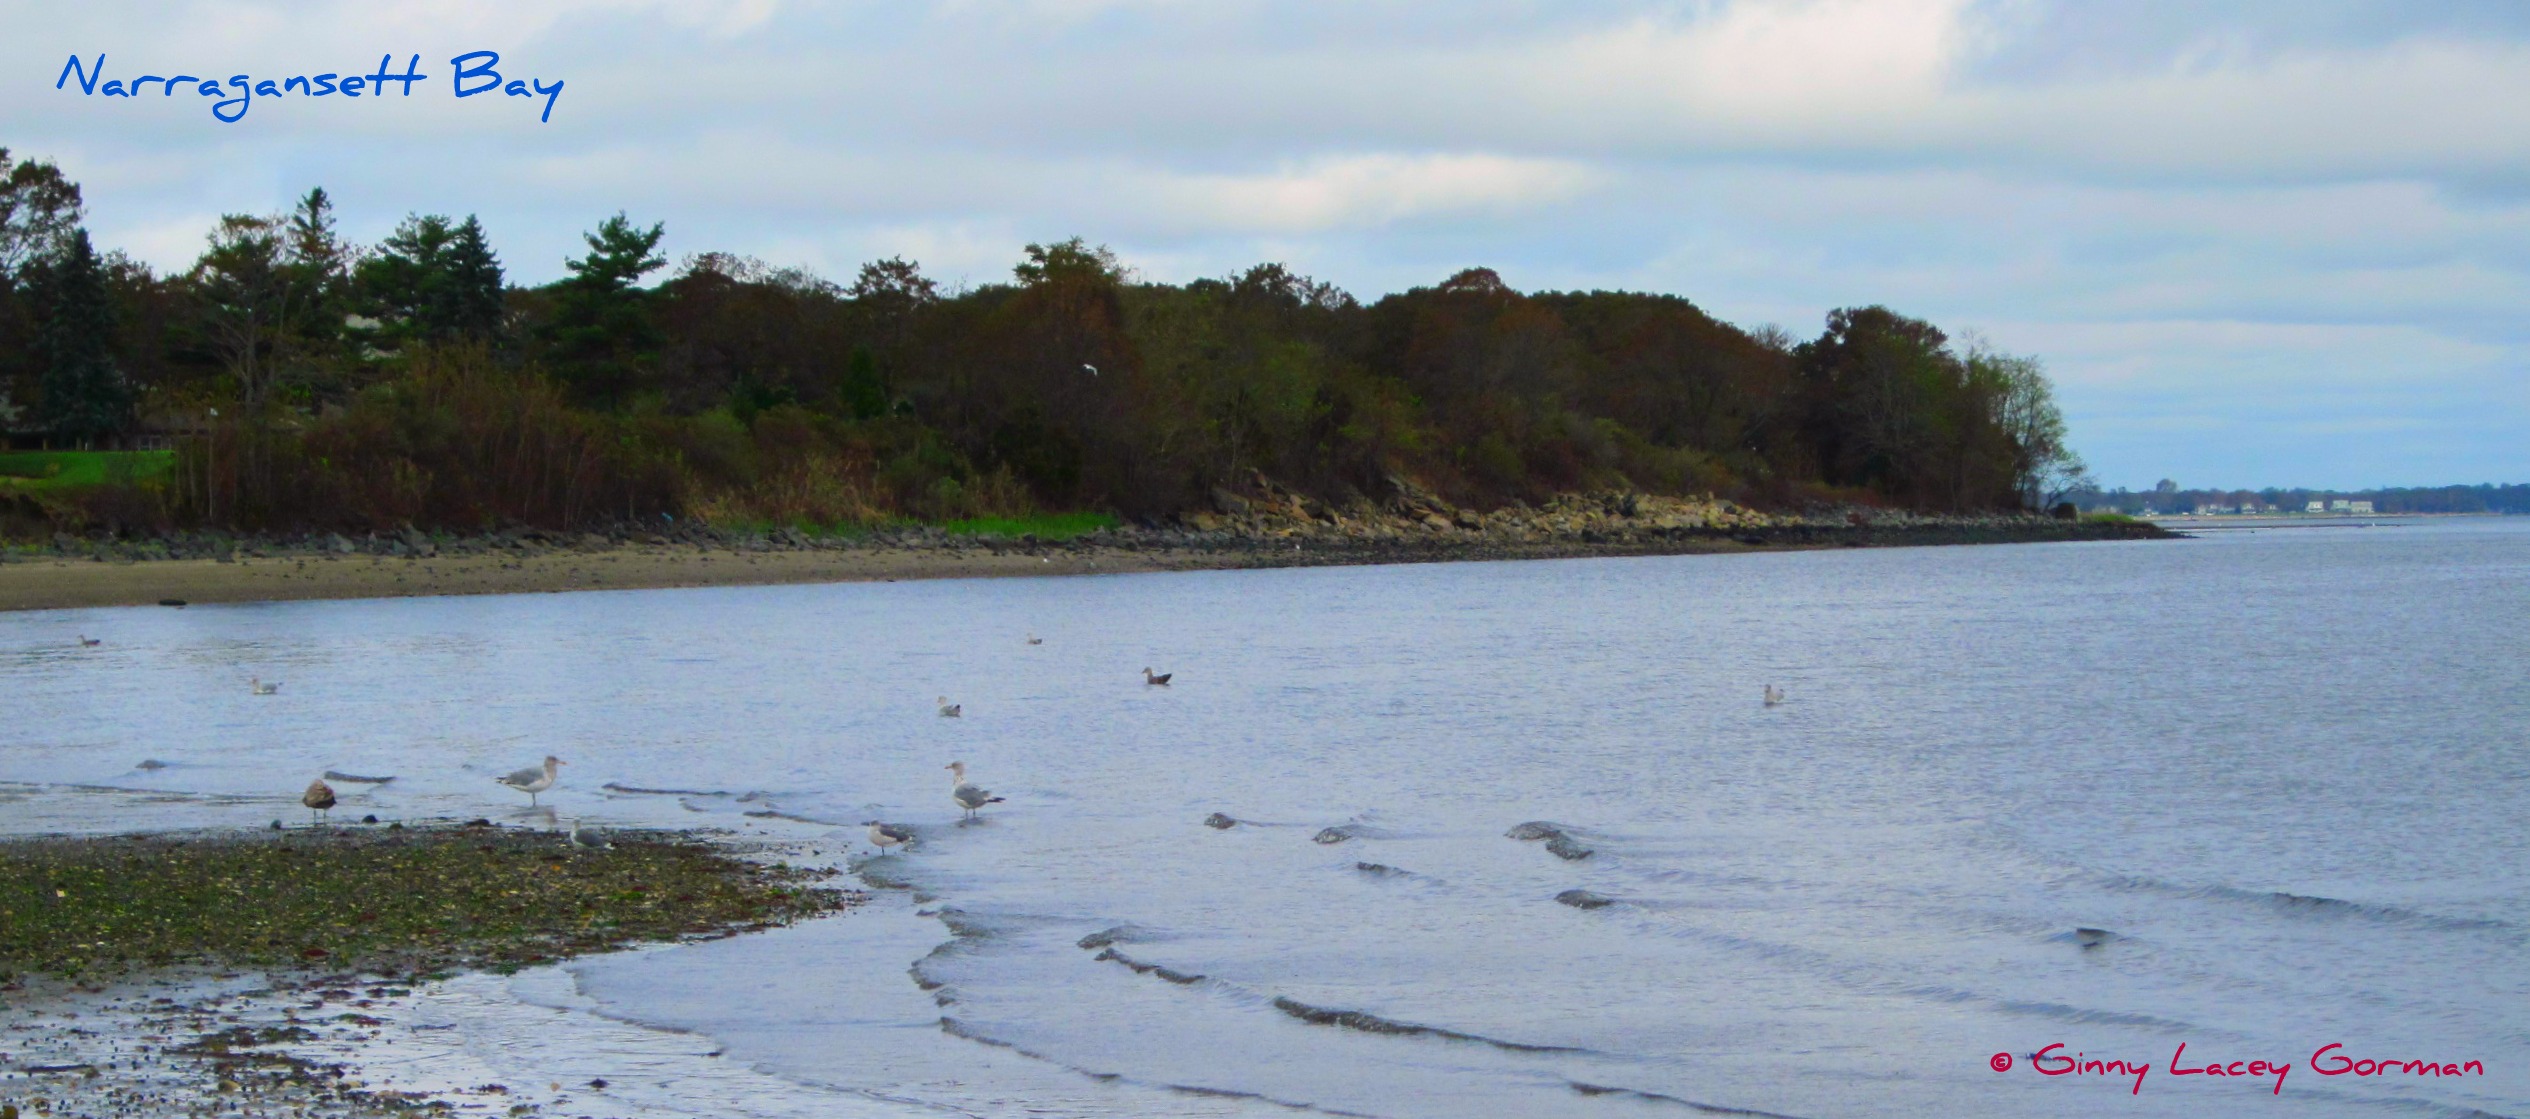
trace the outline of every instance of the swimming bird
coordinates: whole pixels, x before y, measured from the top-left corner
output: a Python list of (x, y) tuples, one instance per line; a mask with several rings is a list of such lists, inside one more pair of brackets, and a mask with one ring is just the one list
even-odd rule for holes
[(543, 761), (541, 768), (533, 767), (522, 769), (495, 779), (500, 783), (531, 795), (531, 807), (538, 804), (537, 795), (552, 788), (558, 777), (557, 768), (564, 763), (554, 756), (547, 756)]
[(950, 704), (945, 696), (936, 697), (939, 715), (943, 717), (957, 718), (962, 716), (962, 704)]
[(1146, 666), (1144, 672), (1146, 685), (1159, 686), (1168, 686), (1173, 676), (1173, 672), (1166, 674), (1154, 674), (1152, 669)]
[(304, 792), (302, 798), (302, 804), (311, 809), (312, 814), (311, 819), (312, 827), (320, 815), (330, 814), (330, 809), (338, 803), (335, 791), (322, 778), (311, 782)]
[(879, 849), (881, 854), (885, 854), (889, 848), (910, 843), (914, 834), (908, 829), (899, 826), (886, 824), (876, 820), (864, 821), (868, 828), (869, 840)]
[(250, 677), (250, 689), (254, 695), (271, 695), (276, 694), (281, 683), (277, 681), (268, 683), (260, 681), (259, 677)]
[(1785, 700), (1786, 696), (1783, 690), (1769, 683), (1764, 687), (1763, 704), (1769, 707), (1781, 705)]
[(963, 762), (952, 762), (946, 767), (953, 775), (952, 799), (972, 818), (987, 804), (1003, 802), (1006, 798), (991, 795), (988, 791), (966, 781), (966, 768)]
[(79, 644), (84, 647), (95, 647), (102, 644), (102, 639), (90, 638), (83, 634), (79, 636)]
[(1026, 637), (1026, 643), (1030, 645), (1042, 645), (1044, 642), (1042, 638), (1032, 633)]

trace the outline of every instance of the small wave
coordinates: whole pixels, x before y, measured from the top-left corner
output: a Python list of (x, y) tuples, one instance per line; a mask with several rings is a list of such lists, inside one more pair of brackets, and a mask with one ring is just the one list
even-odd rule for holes
[(1206, 976), (1177, 971), (1162, 965), (1135, 960), (1116, 951), (1110, 946), (1093, 959), (1099, 962), (1115, 962), (1139, 974), (1151, 975), (1177, 985), (1192, 985), (1203, 981)]
[(1272, 1000), (1272, 1005), (1287, 1014), (1308, 1023), (1394, 1036), (1424, 1036), (1479, 1043), (1514, 1052), (1535, 1053), (1579, 1053), (1588, 1051), (1576, 1047), (1543, 1045), (1509, 1041), (1431, 1026), (1395, 1021), (1357, 1010), (1341, 1010), (1316, 1007), (1279, 995)]
[(724, 791), (694, 790), (640, 787), (610, 782), (601, 786), (603, 790), (630, 795), (678, 796), (729, 797), (735, 795)]
[(2104, 883), (2111, 890), (2143, 891), (2188, 899), (2228, 901), (2250, 903), (2291, 914), (2365, 919), (2389, 924), (2457, 931), (2521, 931), (2511, 923), (2499, 919), (2455, 917), (2435, 914), (2396, 905), (2276, 891), (2262, 891), (2222, 885), (2193, 887), (2141, 876), (2111, 876)]
[(382, 784), (396, 781), (396, 776), (362, 776), (329, 769), (323, 772), (322, 776), (329, 780), (351, 783)]
[(1654, 1092), (1568, 1081), (1569, 1086), (1586, 1097), (1611, 1096), (1683, 1107), (1705, 1114), (1748, 1116), (1764, 1119), (1797, 1119), (1797, 1117), (1761, 1110), (1709, 1104)]

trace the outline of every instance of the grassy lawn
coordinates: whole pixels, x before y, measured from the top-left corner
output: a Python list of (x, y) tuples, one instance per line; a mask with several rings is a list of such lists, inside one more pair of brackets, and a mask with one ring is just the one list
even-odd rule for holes
[(1018, 518), (983, 518), (943, 522), (940, 527), (951, 534), (1011, 538), (1032, 534), (1041, 540), (1063, 540), (1118, 526), (1121, 522), (1114, 516), (1097, 513), (1057, 513)]
[(140, 479), (162, 474), (174, 466), (173, 451), (100, 452), (94, 451), (50, 451), (46, 452), (0, 452), (0, 487), (31, 489), (94, 485), (121, 478)]

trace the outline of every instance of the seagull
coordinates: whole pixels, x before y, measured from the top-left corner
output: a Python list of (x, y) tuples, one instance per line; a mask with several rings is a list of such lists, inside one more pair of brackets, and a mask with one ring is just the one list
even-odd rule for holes
[(1044, 642), (1042, 638), (1032, 633), (1026, 637), (1026, 643), (1030, 645), (1042, 645)]
[(1159, 686), (1168, 686), (1174, 673), (1162, 674), (1154, 674), (1152, 669), (1146, 666), (1144, 672), (1146, 685)]
[(962, 716), (962, 704), (950, 704), (945, 696), (939, 696), (935, 701), (938, 705), (938, 712), (941, 717), (957, 718)]
[(569, 846), (587, 849), (612, 849), (612, 844), (605, 839), (602, 833), (594, 832), (584, 835), (581, 830), (581, 818), (573, 817), (570, 821), (570, 829), (566, 841)]
[(522, 769), (496, 779), (499, 783), (529, 794), (531, 798), (531, 807), (537, 805), (537, 795), (553, 787), (558, 777), (557, 767), (563, 764), (557, 757), (547, 756), (543, 762), (541, 768), (533, 767)]
[(84, 647), (95, 647), (102, 644), (102, 639), (90, 638), (83, 634), (79, 636), (79, 644)]
[(964, 810), (968, 817), (973, 817), (987, 804), (1003, 802), (1006, 798), (991, 795), (988, 791), (967, 782), (964, 762), (952, 762), (946, 768), (952, 772), (953, 778), (952, 799)]
[(302, 804), (312, 810), (311, 822), (313, 826), (320, 814), (330, 814), (330, 809), (336, 805), (337, 799), (334, 789), (320, 778), (311, 782), (304, 792), (302, 798)]
[(250, 689), (254, 695), (271, 695), (276, 694), (281, 683), (277, 681), (268, 683), (260, 681), (259, 677), (250, 677)]
[(1763, 698), (1764, 705), (1769, 707), (1781, 705), (1786, 699), (1785, 692), (1770, 683), (1765, 686)]
[(910, 843), (914, 837), (910, 830), (900, 826), (886, 824), (876, 820), (866, 821), (870, 841), (884, 854), (892, 847)]

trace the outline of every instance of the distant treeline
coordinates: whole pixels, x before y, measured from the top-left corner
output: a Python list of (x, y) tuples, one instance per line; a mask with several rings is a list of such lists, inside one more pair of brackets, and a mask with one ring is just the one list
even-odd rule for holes
[(848, 284), (725, 254), (701, 254), (662, 274), (661, 226), (607, 218), (557, 283), (514, 287), (477, 219), (415, 214), (374, 247), (345, 243), (321, 189), (285, 215), (223, 217), (193, 268), (168, 276), (88, 243), (77, 188), (50, 165), (0, 156), (0, 424), (20, 446), (118, 446), (169, 438), (180, 460), (156, 491), (92, 497), (91, 518), (264, 528), (586, 523), (672, 516), (825, 523), (1087, 509), (1156, 517), (1204, 506), (1265, 479), (1337, 503), (1384, 498), (1405, 480), (1478, 508), (1591, 488), (1717, 494), (1764, 506), (1845, 500), (1958, 512), (2046, 505), (2082, 477), (2038, 361), (1955, 344), (1936, 326), (1875, 306), (1835, 310), (1815, 339), (1730, 326), (1677, 296), (1618, 292), (1520, 293), (1481, 267), (1370, 303), (1272, 264), (1181, 285), (1140, 282), (1107, 251), (1078, 240), (1028, 245), (1009, 282), (947, 291), (903, 258), (865, 264)]
[(2133, 515), (2147, 513), (2175, 514), (2217, 509), (2229, 512), (2249, 505), (2288, 512), (2303, 512), (2310, 502), (2370, 501), (2378, 513), (2481, 513), (2530, 514), (2530, 484), (2520, 484), (2338, 490), (2269, 488), (2261, 490), (2182, 489), (2166, 479), (2149, 491), (2079, 489), (2066, 496), (2085, 510), (2117, 511)]

